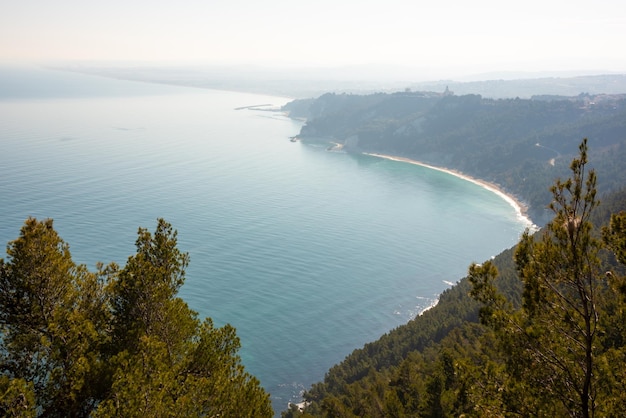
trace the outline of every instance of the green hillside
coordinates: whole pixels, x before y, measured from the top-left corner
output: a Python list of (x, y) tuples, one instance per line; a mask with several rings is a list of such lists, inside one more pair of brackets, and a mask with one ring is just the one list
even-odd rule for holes
[(469, 175), (497, 184), (529, 205), (531, 216), (537, 224), (543, 224), (551, 218), (545, 208), (550, 201), (549, 187), (555, 178), (567, 176), (569, 163), (576, 154), (578, 145), (583, 136), (588, 138), (590, 150), (589, 163), (603, 180), (598, 186), (599, 192), (604, 193), (626, 183), (626, 170), (622, 170), (626, 157), (626, 95), (582, 95), (554, 100), (545, 97), (532, 99), (486, 99), (476, 95), (455, 96), (451, 93), (403, 92), (394, 94), (350, 95), (326, 94), (316, 99), (296, 100), (283, 107), (292, 117), (305, 118), (307, 122), (298, 136), (303, 141), (330, 141), (343, 144), (345, 151), (377, 153), (405, 157), (438, 166), (454, 169)]
[[(337, 109), (321, 110), (302, 130), (301, 139), (322, 138), (344, 141), (352, 152), (366, 151), (402, 155), (459, 169), (484, 178), (506, 172), (523, 171), (536, 187), (545, 184), (544, 191), (535, 195), (522, 193), (526, 188), (508, 184), (507, 188), (521, 194), (535, 205), (550, 206), (550, 220), (535, 237), (524, 236), (521, 244), (480, 265), (470, 265), (468, 276), (441, 295), (438, 305), (354, 352), (328, 371), (323, 381), (313, 385), (305, 394), (304, 410), (293, 404), (283, 417), (419, 417), (470, 416), (618, 416), (625, 409), (626, 321), (626, 194), (623, 157), (626, 133), (622, 98), (600, 111), (582, 112), (577, 100), (562, 102), (490, 102), (510, 117), (510, 138), (520, 138), (531, 130), (522, 126), (521, 109), (528, 109), (526, 121), (542, 132), (543, 144), (559, 150), (558, 162), (551, 166), (539, 146), (523, 152), (524, 139), (496, 142), (496, 130), (474, 122), (488, 117), (487, 102), (479, 97), (411, 97), (416, 107), (423, 106), (423, 130), (440, 133), (436, 140), (414, 132), (395, 139), (383, 126), (408, 126), (409, 117), (401, 123), (387, 101), (398, 103), (396, 99), (377, 94), (362, 101), (355, 97), (325, 98), (336, 105), (368, 102), (365, 108), (382, 108), (391, 111), (379, 123), (359, 121), (363, 106), (343, 118), (334, 119)], [(599, 151), (587, 151), (593, 140), (584, 141), (575, 154), (572, 138), (564, 138), (578, 127), (594, 130)], [(467, 160), (484, 157), (485, 161), (494, 161), (479, 144), (498, 147), (498, 156), (509, 155), (509, 165), (476, 167)], [(561, 122), (539, 124), (543, 113), (553, 111)], [(475, 143), (460, 150), (450, 146), (453, 141)], [(438, 112), (451, 117), (434, 129)], [(309, 102), (310, 118), (315, 113), (320, 100)], [(454, 109), (473, 108), (471, 116)], [(369, 110), (370, 118), (385, 112)], [(476, 136), (459, 135), (474, 130)], [(358, 144), (349, 144), (356, 134)], [(566, 165), (565, 156), (574, 155)]]

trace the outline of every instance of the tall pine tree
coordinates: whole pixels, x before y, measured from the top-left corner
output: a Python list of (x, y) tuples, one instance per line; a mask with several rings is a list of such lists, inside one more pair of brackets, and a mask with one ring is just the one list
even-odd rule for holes
[(580, 144), (580, 155), (571, 162), (572, 177), (564, 181), (558, 180), (552, 188), (553, 201), (550, 206), (555, 216), (538, 237), (525, 233), (515, 252), (515, 260), (523, 289), (521, 307), (516, 307), (496, 290), (495, 280), (499, 274), (491, 262), (470, 266), (469, 278), (473, 286), (471, 295), (484, 304), (480, 319), (495, 331), (502, 350), (506, 354), (508, 378), (504, 390), (509, 412), (525, 407), (527, 413), (538, 416), (569, 415), (575, 417), (585, 417), (610, 415), (618, 386), (607, 384), (608, 368), (606, 343), (608, 309), (616, 294), (601, 268), (599, 253), (603, 244), (593, 230), (590, 216), (599, 203), (596, 197), (596, 177), (593, 170), (587, 170), (587, 140)]

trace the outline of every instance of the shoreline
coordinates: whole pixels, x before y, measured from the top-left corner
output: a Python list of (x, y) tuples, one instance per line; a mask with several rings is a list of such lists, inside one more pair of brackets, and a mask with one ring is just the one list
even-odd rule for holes
[(407, 163), (420, 166), (449, 174), (464, 180), (475, 184), (497, 195), (513, 207), (518, 218), (524, 222), (531, 231), (537, 231), (539, 228), (528, 215), (528, 209), (527, 205), (514, 196), (504, 191), (501, 187), (496, 184), (472, 177), (456, 170), (432, 165), (408, 158), (375, 153), (365, 153), (362, 155), (366, 155), (389, 160)]

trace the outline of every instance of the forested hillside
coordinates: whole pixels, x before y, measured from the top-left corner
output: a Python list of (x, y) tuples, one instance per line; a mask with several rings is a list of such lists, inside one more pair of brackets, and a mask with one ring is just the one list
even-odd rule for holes
[(329, 371), (324, 380), (305, 393), (304, 413), (294, 405), (282, 415), (286, 417), (421, 417), (468, 416), (619, 416), (626, 408), (624, 367), (626, 363), (626, 332), (624, 328), (626, 307), (626, 188), (597, 199), (596, 173), (588, 167), (587, 143), (580, 145), (580, 155), (571, 162), (569, 179), (556, 181), (551, 189), (553, 220), (534, 236), (525, 235), (519, 245), (482, 264), (471, 264), (467, 277), (441, 295), (438, 305), (406, 324), (357, 350)]
[(533, 99), (486, 99), (476, 95), (457, 96), (451, 93), (402, 92), (393, 94), (351, 95), (326, 94), (316, 99), (296, 100), (283, 107), (293, 117), (305, 118), (307, 122), (298, 136), (303, 141), (325, 140), (341, 143), (348, 152), (368, 152), (406, 157), (434, 165), (450, 168), (498, 184), (530, 205), (530, 215), (539, 225), (548, 222), (550, 214), (544, 210), (550, 201), (549, 186), (555, 178), (567, 176), (568, 165), (577, 152), (578, 143), (583, 136), (588, 138), (590, 148), (589, 163), (603, 180), (598, 186), (601, 194), (626, 183), (626, 171), (622, 168), (626, 157), (626, 95), (581, 95), (569, 98), (542, 97)]

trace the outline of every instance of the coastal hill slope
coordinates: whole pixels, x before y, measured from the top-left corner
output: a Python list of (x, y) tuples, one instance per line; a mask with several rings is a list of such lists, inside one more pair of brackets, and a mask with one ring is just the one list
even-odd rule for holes
[(448, 89), (442, 92), (404, 92), (361, 95), (327, 93), (315, 99), (295, 100), (282, 107), (292, 117), (307, 120), (298, 136), (301, 141), (321, 141), (337, 143), (344, 151), (358, 153), (366, 152), (408, 158), (432, 165), (451, 169), (496, 184), (528, 205), (531, 218), (540, 226), (550, 219), (545, 210), (550, 201), (549, 187), (555, 178), (567, 176), (568, 167), (582, 137), (588, 137), (590, 152), (590, 166), (596, 169), (603, 182), (599, 186), (599, 192), (605, 192), (626, 183), (626, 171), (622, 169), (626, 157), (626, 95), (582, 94), (573, 97), (551, 96), (537, 96), (530, 99), (487, 99), (477, 95), (456, 95)]
[[(441, 92), (417, 92), (381, 93), (368, 95), (326, 94), (316, 99), (296, 100), (283, 107), (293, 117), (307, 120), (298, 137), (302, 141), (334, 143), (345, 152), (393, 155), (455, 170), (497, 184), (529, 205), (529, 214), (538, 225), (546, 225), (554, 213), (546, 209), (553, 198), (550, 188), (557, 178), (569, 178), (571, 161), (577, 156), (581, 139), (587, 137), (589, 146), (587, 169), (594, 168), (598, 178), (597, 189), (601, 203), (591, 220), (597, 227), (608, 225), (611, 216), (626, 211), (626, 95), (580, 95), (569, 97), (544, 95), (526, 99), (486, 99), (477, 95), (456, 95), (449, 89)], [(513, 405), (512, 415), (524, 408), (550, 416), (560, 415), (556, 410), (542, 410), (546, 405), (526, 403), (532, 399), (506, 399), (507, 393), (526, 392), (523, 387), (512, 388), (511, 376), (505, 373), (513, 360), (497, 349), (496, 335), (480, 322), (480, 304), (470, 297), (472, 286), (467, 276), (442, 294), (438, 304), (413, 320), (355, 351), (329, 370), (324, 379), (304, 394), (303, 411), (293, 404), (283, 417), (426, 416), (485, 416)], [(504, 251), (491, 261), (498, 271), (498, 289), (516, 306), (520, 306), (523, 293), (514, 258), (516, 247)], [(616, 298), (607, 305), (608, 321), (601, 333), (614, 364), (624, 365), (623, 344), (616, 335), (623, 329), (610, 321), (624, 319), (617, 311), (625, 286), (615, 293), (605, 293)], [(600, 270), (617, 273), (606, 277), (624, 277), (625, 266), (608, 253), (602, 253)], [(603, 375), (605, 387), (623, 394), (620, 384)], [(626, 401), (616, 397), (614, 406), (619, 410)]]
[[(525, 328), (509, 327), (503, 318), (515, 318), (534, 296), (528, 283), (519, 278), (520, 260), (526, 248), (514, 248), (506, 250), (485, 264), (497, 268), (494, 283), (498, 295), (491, 300), (507, 300), (502, 309), (484, 309), (471, 295), (477, 288), (472, 268), (481, 265), (472, 265), (469, 276), (441, 294), (439, 303), (416, 318), (358, 349), (328, 371), (324, 379), (304, 394), (304, 402), (282, 413), (282, 417), (355, 417), (536, 416), (588, 416), (578, 402), (562, 393), (582, 391), (581, 387), (565, 386), (564, 382), (577, 379), (586, 366), (577, 366), (574, 355), (578, 328), (574, 316), (558, 314), (559, 333), (569, 330), (546, 351), (534, 344), (542, 335), (553, 336), (552, 327), (543, 328), (544, 313), (531, 314)], [(626, 298), (626, 189), (622, 188), (602, 197), (592, 216), (583, 215), (595, 228), (586, 229), (579, 223), (572, 227), (588, 237), (599, 238), (600, 228), (608, 249), (600, 254), (591, 283), (597, 294), (593, 296), (600, 314), (592, 338), (595, 342), (593, 354), (593, 397), (598, 396), (597, 408), (609, 417), (626, 407), (623, 382), (626, 353), (623, 326)], [(567, 376), (542, 373), (543, 366), (573, 372)], [(568, 263), (561, 260), (548, 271), (567, 269)], [(594, 201), (595, 191), (590, 181), (590, 192), (584, 198), (587, 203)], [(564, 213), (575, 207), (574, 214), (582, 213), (578, 202), (573, 207), (564, 206)], [(541, 352), (556, 356), (551, 358), (535, 356)], [(580, 392), (581, 406), (588, 397)], [(570, 250), (565, 248), (555, 260)], [(561, 223), (555, 223), (556, 230), (562, 229)], [(529, 373), (528, 367), (539, 369)], [(520, 331), (528, 336), (520, 338)], [(566, 360), (555, 364), (552, 360)]]

